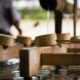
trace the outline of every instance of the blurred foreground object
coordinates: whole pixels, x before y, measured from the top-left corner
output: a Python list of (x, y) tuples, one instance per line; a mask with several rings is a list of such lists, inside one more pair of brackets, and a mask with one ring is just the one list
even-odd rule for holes
[(14, 25), (19, 32), (20, 35), (22, 32), (20, 28), (19, 27), (19, 21), (20, 19), (18, 14), (14, 8), (13, 8), (12, 4), (12, 0), (0, 0), (0, 33), (4, 34), (8, 34), (11, 35), (10, 30), (11, 26)]

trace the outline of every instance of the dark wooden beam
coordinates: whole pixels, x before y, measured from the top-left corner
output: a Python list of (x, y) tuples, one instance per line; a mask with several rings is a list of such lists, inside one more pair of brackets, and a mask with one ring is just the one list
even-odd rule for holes
[(57, 34), (61, 34), (62, 32), (62, 23), (63, 13), (61, 11), (57, 10), (54, 11), (55, 15), (55, 33)]
[(41, 65), (68, 65), (66, 66), (71, 65), (80, 65), (80, 54), (66, 54), (68, 53), (64, 54), (59, 53), (61, 54), (52, 54), (48, 53), (50, 54), (41, 54)]
[(68, 48), (68, 53), (80, 53), (80, 48)]

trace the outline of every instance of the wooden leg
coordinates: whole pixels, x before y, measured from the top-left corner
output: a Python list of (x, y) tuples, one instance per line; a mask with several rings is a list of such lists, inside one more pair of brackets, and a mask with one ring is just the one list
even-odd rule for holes
[(63, 15), (62, 12), (61, 12), (57, 10), (55, 12), (55, 33), (60, 34), (62, 33), (62, 19)]
[(27, 49), (22, 49), (20, 52), (20, 75), (23, 77), (27, 77), (25, 78), (31, 77), (35, 74), (40, 70), (40, 56), (39, 52), (37, 48), (27, 48), (29, 49), (25, 48)]

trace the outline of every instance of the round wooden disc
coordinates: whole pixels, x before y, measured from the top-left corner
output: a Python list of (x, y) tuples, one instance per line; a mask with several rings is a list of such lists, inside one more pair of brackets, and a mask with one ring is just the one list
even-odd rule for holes
[(2, 45), (9, 46), (13, 46), (14, 44), (14, 40), (13, 36), (8, 35), (0, 34), (0, 45), (4, 46)]
[(57, 40), (70, 40), (71, 38), (69, 33), (64, 33), (62, 34), (58, 34), (57, 36)]
[(56, 39), (57, 41), (57, 38), (56, 34), (46, 34), (48, 35), (37, 36), (35, 39), (35, 45), (38, 46), (49, 46), (57, 44)]
[(32, 41), (31, 37), (18, 36), (17, 38), (17, 42), (18, 42), (26, 46), (31, 46), (32, 42)]

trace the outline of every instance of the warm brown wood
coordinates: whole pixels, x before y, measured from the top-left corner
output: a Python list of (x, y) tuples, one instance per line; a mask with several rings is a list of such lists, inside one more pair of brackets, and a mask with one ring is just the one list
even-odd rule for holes
[(20, 45), (15, 45), (11, 47), (9, 47), (6, 49), (4, 50), (1, 46), (0, 49), (0, 62), (3, 62), (4, 60), (5, 54), (5, 50), (6, 52), (6, 54), (7, 56), (5, 60), (8, 60), (14, 58), (19, 58), (19, 53), (20, 49), (24, 46)]
[(74, 40), (73, 38), (70, 42), (76, 44), (80, 44), (80, 40), (78, 39)]
[(13, 36), (6, 35), (0, 34), (0, 45), (11, 46), (15, 45), (14, 44), (14, 40)]
[(44, 65), (80, 65), (80, 54), (52, 54), (48, 53), (50, 54), (41, 54), (41, 64)]
[(73, 49), (76, 48), (77, 49), (78, 48), (79, 50), (80, 46), (80, 40), (78, 44), (78, 42), (73, 42), (69, 44), (68, 48), (72, 49), (71, 48)]
[[(57, 42), (61, 44), (70, 44), (79, 45), (80, 43), (80, 36), (76, 36), (71, 38), (70, 40), (67, 33), (67, 37), (66, 35), (65, 37), (66, 34), (63, 34), (63, 38), (62, 40), (62, 35), (57, 35), (61, 37), (60, 39), (57, 39)], [(59, 37), (58, 36), (58, 38), (59, 38)]]
[(70, 40), (58, 40), (56, 41), (60, 44), (70, 44)]
[(32, 42), (32, 41), (31, 37), (19, 36), (17, 38), (17, 42), (19, 42), (21, 44), (25, 45), (26, 47), (31, 46)]
[(80, 53), (80, 48), (68, 48), (68, 53)]
[(64, 33), (62, 34), (58, 34), (57, 36), (57, 40), (70, 40), (71, 38), (70, 34), (68, 33)]
[(66, 47), (66, 48), (70, 48), (71, 49), (76, 48), (77, 49), (78, 48), (79, 50), (80, 46), (80, 40), (56, 40), (59, 42), (57, 43)]
[(39, 52), (37, 48), (28, 48), (30, 49), (24, 48), (26, 49), (22, 49), (20, 52), (20, 75), (26, 77), (30, 77), (37, 73), (40, 69), (40, 56)]
[(74, 40), (79, 40), (80, 42), (80, 36), (74, 36), (76, 37), (71, 37), (72, 42)]
[(19, 53), (20, 49), (24, 46), (20, 45), (15, 45), (15, 46), (8, 48), (8, 53), (7, 51), (8, 55), (8, 59), (17, 58), (19, 58)]
[(47, 53), (45, 54), (49, 53), (53, 54), (54, 52), (54, 54), (62, 52), (63, 53), (64, 53), (68, 50), (66, 50), (66, 47), (61, 46), (63, 47), (58, 46), (54, 46), (50, 47), (52, 46), (49, 46), (45, 47), (37, 47), (25, 48), (21, 49), (20, 54), (20, 72), (21, 76), (28, 77), (30, 77), (34, 75), (39, 71), (41, 66), (40, 65), (41, 61), (40, 63), (40, 57), (41, 53)]
[(38, 36), (35, 38), (35, 42), (36, 46), (49, 46), (57, 44), (57, 41), (56, 43), (57, 38), (56, 34), (49, 34), (45, 35)]
[[(73, 65), (71, 64), (79, 65), (79, 59), (80, 61), (79, 57), (80, 59), (80, 54), (76, 55), (77, 54), (65, 54), (63, 53), (67, 53), (67, 48), (70, 47), (72, 47), (70, 45), (72, 44), (69, 44), (69, 47), (68, 45), (64, 44), (60, 44), (62, 45), (51, 46), (43, 47), (35, 47), (25, 48), (21, 49), (20, 58), (20, 63), (21, 61), (20, 66), (20, 72), (21, 76), (28, 77), (30, 77), (36, 74), (39, 70), (41, 66), (40, 65), (41, 61), (45, 60), (43, 61), (45, 62), (41, 64), (43, 65), (46, 61), (46, 65), (51, 65), (55, 65), (55, 63), (59, 65), (59, 64), (62, 65), (60, 64), (65, 65)], [(48, 57), (44, 56), (42, 58), (40, 62), (40, 56), (42, 52), (42, 55), (48, 55), (46, 56)], [(74, 48), (76, 47), (75, 44), (72, 43)], [(54, 59), (54, 53), (56, 57)], [(80, 44), (77, 44), (77, 48), (79, 45)], [(51, 56), (48, 56), (49, 55)], [(48, 61), (48, 64), (47, 63)]]

